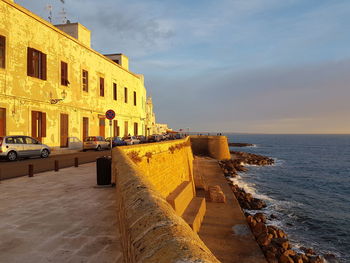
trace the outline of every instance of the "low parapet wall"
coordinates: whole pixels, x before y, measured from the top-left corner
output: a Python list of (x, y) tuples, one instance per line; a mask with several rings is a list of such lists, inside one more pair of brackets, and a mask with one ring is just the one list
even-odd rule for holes
[[(176, 146), (182, 143), (188, 143), (188, 139), (162, 144), (151, 144), (143, 146), (123, 147), (113, 149), (113, 174), (117, 176), (116, 185), (118, 196), (118, 218), (124, 257), (124, 261), (129, 263), (140, 262), (189, 262), (219, 262), (198, 236), (181, 217), (177, 216), (172, 208), (165, 199), (166, 193), (171, 192), (167, 180), (160, 182), (158, 178), (181, 177), (176, 181), (186, 180), (185, 170), (189, 171), (187, 176), (192, 176), (191, 167), (192, 163), (190, 147), (186, 145)], [(170, 164), (173, 154), (181, 155), (182, 161), (186, 160), (182, 165), (184, 169), (172, 174), (172, 171), (179, 170), (177, 163)], [(152, 159), (157, 162), (164, 161), (158, 165), (149, 163), (150, 149), (155, 153), (151, 156), (161, 160)], [(164, 175), (160, 175), (162, 169), (166, 166), (173, 166), (172, 170), (164, 170)], [(177, 187), (176, 182), (171, 188)], [(158, 174), (156, 177), (153, 173)]]
[(169, 194), (175, 190), (175, 188), (185, 181), (191, 181), (194, 187), (193, 172), (193, 155), (189, 139), (188, 137), (180, 140), (169, 141), (154, 143), (134, 145), (123, 147), (121, 147), (130, 159), (134, 162), (153, 185), (156, 190), (160, 193), (163, 198), (166, 198)]
[(192, 145), (192, 150), (194, 154), (199, 155), (205, 155), (209, 156), (218, 160), (231, 159), (230, 153), (229, 151), (227, 137), (225, 136), (204, 136), (201, 135), (197, 136), (190, 136), (190, 140)]

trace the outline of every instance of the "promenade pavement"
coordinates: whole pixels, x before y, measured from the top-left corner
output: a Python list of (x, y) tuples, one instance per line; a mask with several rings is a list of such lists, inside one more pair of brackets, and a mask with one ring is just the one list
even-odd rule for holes
[[(207, 157), (200, 157), (196, 156), (194, 163), (195, 169), (204, 179), (207, 185), (214, 186), (219, 185), (226, 197), (226, 203), (206, 202), (207, 209), (199, 233), (200, 237), (212, 252), (221, 262), (226, 263), (267, 263), (267, 262), (248, 225), (246, 219), (240, 206), (225, 178), (217, 160)], [(197, 196), (205, 196), (204, 191), (197, 190)]]
[[(28, 263), (51, 262), (122, 262), (121, 246), (117, 227), (116, 204), (116, 193), (115, 188), (96, 188), (96, 168), (94, 162), (77, 167), (62, 169), (58, 172), (47, 172), (38, 174), (31, 178), (27, 177), (21, 177), (0, 182), (0, 262), (24, 262)], [(7, 173), (12, 172), (7, 169)]]
[(76, 156), (79, 160), (79, 164), (82, 164), (96, 161), (96, 158), (103, 156), (110, 155), (110, 150), (105, 151), (98, 151), (76, 152), (71, 152), (67, 151), (63, 154), (59, 154), (57, 155), (53, 154), (48, 158), (45, 159), (39, 158), (22, 159), (17, 161), (11, 162), (4, 160), (0, 160), (0, 180), (8, 179), (28, 175), (28, 168), (29, 164), (32, 164), (34, 168), (34, 174), (54, 170), (56, 159), (59, 163), (59, 168), (64, 168), (74, 166)]

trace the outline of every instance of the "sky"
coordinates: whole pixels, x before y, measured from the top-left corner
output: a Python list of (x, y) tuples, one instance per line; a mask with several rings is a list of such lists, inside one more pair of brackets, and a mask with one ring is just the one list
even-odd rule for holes
[(154, 108), (159, 123), (167, 123), (171, 128), (202, 132), (286, 133), (350, 133), (350, 1), (346, 0), (182, 0), (64, 0), (15, 0), (15, 2), (46, 19), (49, 15), (46, 6), (50, 3), (53, 7), (53, 23), (61, 23), (62, 17), (59, 13), (65, 8), (69, 21), (83, 24), (92, 31), (92, 48), (104, 54), (113, 53), (125, 53), (129, 58), (129, 66), (131, 71), (145, 75), (145, 83), (148, 93), (153, 98)]

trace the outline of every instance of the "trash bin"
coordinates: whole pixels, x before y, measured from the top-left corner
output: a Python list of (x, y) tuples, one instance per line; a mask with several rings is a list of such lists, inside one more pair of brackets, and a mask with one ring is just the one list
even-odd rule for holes
[(104, 156), (96, 159), (97, 177), (97, 185), (110, 185), (111, 183), (111, 157), (107, 156)]

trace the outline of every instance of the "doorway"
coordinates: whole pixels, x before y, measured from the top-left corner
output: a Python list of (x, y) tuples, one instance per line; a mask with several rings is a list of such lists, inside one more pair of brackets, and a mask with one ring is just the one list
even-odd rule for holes
[(99, 136), (105, 137), (105, 119), (104, 117), (100, 117), (99, 120)]
[(89, 135), (88, 136), (89, 130), (89, 119), (87, 117), (83, 117), (83, 131), (82, 138), (84, 142), (85, 140)]
[(68, 147), (68, 125), (69, 121), (68, 118), (68, 114), (60, 114), (60, 146), (61, 148), (65, 148)]

